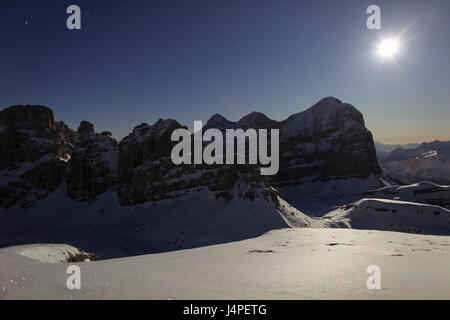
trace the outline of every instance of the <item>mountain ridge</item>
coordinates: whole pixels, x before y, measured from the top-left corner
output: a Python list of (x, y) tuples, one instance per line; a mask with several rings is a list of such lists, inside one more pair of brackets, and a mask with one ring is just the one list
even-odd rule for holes
[[(0, 112), (0, 140), (1, 154), (0, 163), (4, 169), (3, 176), (9, 175), (6, 169), (12, 165), (24, 166), (40, 157), (22, 159), (16, 155), (8, 156), (8, 141), (13, 140), (20, 130), (32, 127), (36, 132), (22, 138), (21, 145), (29, 145), (30, 153), (42, 147), (41, 141), (36, 140), (33, 134), (47, 139), (48, 145), (53, 141), (56, 147), (41, 154), (55, 156), (61, 163), (48, 163), (49, 168), (56, 167), (63, 171), (50, 174), (55, 181), (35, 199), (40, 199), (53, 190), (63, 179), (68, 181), (68, 194), (73, 198), (86, 201), (111, 188), (117, 191), (124, 203), (133, 204), (137, 202), (157, 201), (179, 191), (191, 189), (197, 185), (208, 188), (228, 198), (232, 197), (230, 189), (244, 178), (246, 186), (263, 184), (270, 192), (270, 185), (302, 184), (309, 181), (330, 180), (349, 177), (365, 179), (372, 174), (380, 174), (381, 170), (377, 163), (372, 135), (366, 128), (362, 114), (354, 107), (335, 98), (329, 97), (321, 100), (308, 109), (293, 115), (282, 121), (275, 121), (258, 112), (252, 112), (235, 123), (215, 113), (202, 130), (214, 125), (220, 130), (241, 128), (268, 129), (280, 129), (280, 171), (278, 175), (264, 180), (256, 174), (257, 166), (185, 166), (175, 167), (170, 160), (170, 152), (175, 143), (171, 141), (171, 134), (174, 130), (185, 127), (173, 119), (160, 119), (152, 125), (142, 123), (134, 128), (132, 132), (120, 141), (114, 140), (109, 132), (96, 133), (94, 125), (87, 121), (82, 121), (77, 131), (70, 129), (63, 121), (55, 122), (52, 110), (41, 106), (13, 106)], [(15, 197), (0, 206), (15, 204), (30, 188), (21, 175), (16, 183), (2, 185), (3, 194), (16, 193)], [(34, 183), (46, 185), (45, 180), (49, 175), (38, 167)], [(185, 180), (184, 176), (192, 176), (196, 171), (198, 176), (193, 180)], [(252, 197), (246, 190), (241, 197)]]

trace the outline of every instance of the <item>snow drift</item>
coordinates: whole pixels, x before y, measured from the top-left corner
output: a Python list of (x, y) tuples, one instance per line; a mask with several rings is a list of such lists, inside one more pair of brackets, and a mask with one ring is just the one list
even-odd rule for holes
[(324, 219), (329, 219), (329, 226), (334, 227), (345, 227), (359, 229), (364, 229), (381, 230), (414, 233), (445, 235), (450, 234), (450, 211), (438, 206), (393, 200), (379, 199), (363, 199), (335, 210), (324, 216)]

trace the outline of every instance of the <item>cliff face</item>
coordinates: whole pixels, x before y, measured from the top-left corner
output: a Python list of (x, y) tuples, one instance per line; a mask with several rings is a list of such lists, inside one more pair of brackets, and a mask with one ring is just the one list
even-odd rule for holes
[(29, 206), (55, 189), (63, 180), (67, 180), (67, 192), (70, 198), (80, 201), (90, 200), (112, 188), (117, 191), (121, 205), (133, 205), (177, 198), (190, 192), (208, 189), (219, 198), (230, 199), (234, 197), (251, 200), (257, 198), (272, 200), (276, 199), (273, 187), (301, 184), (309, 182), (350, 178), (364, 178), (381, 172), (377, 162), (372, 134), (365, 128), (363, 116), (357, 109), (334, 98), (325, 98), (307, 110), (294, 115), (283, 121), (272, 120), (260, 113), (254, 112), (235, 122), (228, 120), (216, 113), (203, 128), (234, 129), (280, 129), (280, 170), (276, 176), (260, 177), (258, 165), (227, 165), (221, 166), (189, 165), (175, 166), (170, 159), (171, 151), (176, 143), (171, 141), (171, 133), (183, 125), (174, 120), (159, 120), (153, 125), (141, 124), (119, 143), (107, 132), (99, 134), (95, 132), (93, 124), (83, 120), (76, 132), (63, 123), (54, 121), (53, 113), (49, 108), (38, 106), (14, 106), (0, 112), (0, 173), (1, 179), (0, 192), (2, 200), (0, 206), (6, 207), (19, 203), (23, 206)]
[(6, 208), (19, 202), (22, 207), (29, 207), (37, 200), (45, 197), (57, 187), (61, 181), (61, 175), (64, 165), (63, 161), (68, 158), (66, 142), (62, 136), (56, 131), (52, 109), (41, 106), (12, 106), (0, 112), (0, 206)]
[(274, 183), (279, 185), (303, 183), (307, 181), (354, 178), (365, 178), (372, 174), (380, 174), (381, 170), (378, 164), (372, 135), (365, 126), (363, 116), (357, 109), (334, 98), (325, 98), (307, 110), (292, 116), (280, 124), (280, 140), (281, 168), (279, 174), (274, 178)]
[(92, 199), (108, 190), (116, 184), (118, 179), (118, 154), (119, 146), (117, 141), (109, 135), (108, 131), (100, 134), (95, 133), (93, 125), (84, 121), (79, 127), (86, 126), (90, 129), (84, 132), (79, 129), (78, 132), (79, 137), (73, 149), (68, 169), (67, 186), (67, 191), (70, 198), (80, 201)]
[(277, 175), (268, 179), (276, 186), (294, 185), (312, 181), (353, 178), (365, 178), (372, 174), (380, 174), (381, 170), (378, 164), (372, 135), (365, 126), (363, 115), (355, 108), (349, 104), (345, 104), (335, 98), (325, 98), (307, 110), (291, 116), (287, 119), (279, 122), (269, 119), (263, 114), (254, 112), (244, 117), (239, 122), (232, 122), (219, 115), (213, 116), (207, 123), (204, 129), (217, 128), (221, 130), (241, 128), (245, 130), (250, 128), (257, 129), (280, 129), (280, 169)]
[(175, 120), (164, 120), (160, 119), (152, 126), (144, 123), (134, 128), (133, 132), (122, 140), (119, 147), (119, 177), (120, 181), (119, 192), (119, 196), (122, 203), (130, 205), (157, 200), (172, 190), (167, 185), (166, 180), (171, 178), (168, 174), (174, 167), (170, 158), (171, 151), (175, 143), (171, 142), (171, 133), (182, 126)]

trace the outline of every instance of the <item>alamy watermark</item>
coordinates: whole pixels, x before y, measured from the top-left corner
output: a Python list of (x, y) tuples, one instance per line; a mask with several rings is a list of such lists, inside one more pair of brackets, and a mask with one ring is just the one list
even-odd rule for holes
[(370, 290), (380, 290), (381, 288), (381, 269), (379, 266), (375, 265), (371, 265), (366, 269), (367, 274), (370, 274), (366, 282), (367, 288)]
[[(66, 19), (66, 25), (69, 30), (81, 30), (81, 10), (79, 6), (74, 4), (67, 7), (66, 13), (71, 15)], [(366, 22), (366, 25), (369, 30), (377, 30), (381, 29), (381, 8), (377, 5), (369, 5), (365, 13), (370, 14)]]
[(66, 273), (71, 275), (66, 279), (66, 285), (67, 289), (72, 290), (80, 290), (81, 288), (81, 270), (79, 266), (75, 265), (71, 265), (67, 267)]
[[(261, 175), (274, 175), (278, 173), (279, 167), (279, 129), (270, 129), (270, 155), (268, 152), (268, 129), (249, 129), (245, 131), (242, 129), (225, 129), (225, 157), (224, 154), (224, 136), (221, 130), (215, 129), (209, 129), (203, 132), (201, 121), (195, 121), (193, 136), (188, 129), (177, 129), (172, 134), (171, 140), (178, 143), (172, 150), (171, 157), (172, 161), (175, 165), (190, 164), (205, 164), (209, 165), (238, 164), (238, 165), (249, 164), (267, 166), (260, 169)], [(203, 142), (210, 142), (205, 147)], [(193, 151), (192, 148), (192, 139), (193, 141)]]
[(71, 5), (67, 8), (66, 13), (71, 15), (66, 19), (66, 25), (69, 30), (80, 30), (81, 28), (81, 10), (79, 6), (75, 5)]

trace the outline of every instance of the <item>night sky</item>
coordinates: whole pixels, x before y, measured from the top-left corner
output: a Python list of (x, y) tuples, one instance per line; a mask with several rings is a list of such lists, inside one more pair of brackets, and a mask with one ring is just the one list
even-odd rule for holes
[[(153, 123), (160, 118), (173, 118), (191, 127), (194, 120), (206, 120), (216, 112), (235, 121), (253, 111), (259, 111), (276, 120), (282, 120), (293, 114), (304, 110), (325, 96), (334, 96), (354, 105), (364, 114), (368, 128), (373, 132), (376, 140), (387, 143), (423, 142), (438, 139), (450, 141), (450, 0), (331, 1), (195, 0), (174, 1), (136, 0), (88, 0), (54, 1), (46, 0), (1, 0), (0, 5), (0, 109), (15, 104), (42, 104), (54, 109), (56, 120), (63, 120), (75, 130), (82, 119), (94, 122), (97, 131), (109, 130), (118, 139), (122, 138), (141, 122)], [(400, 51), (393, 59), (382, 59), (375, 53), (381, 38), (400, 35)], [(81, 7), (82, 13), (82, 31), (69, 31), (66, 27), (66, 8), (73, 3)], [(366, 26), (366, 8), (373, 3), (382, 8), (382, 31), (368, 30)]]

